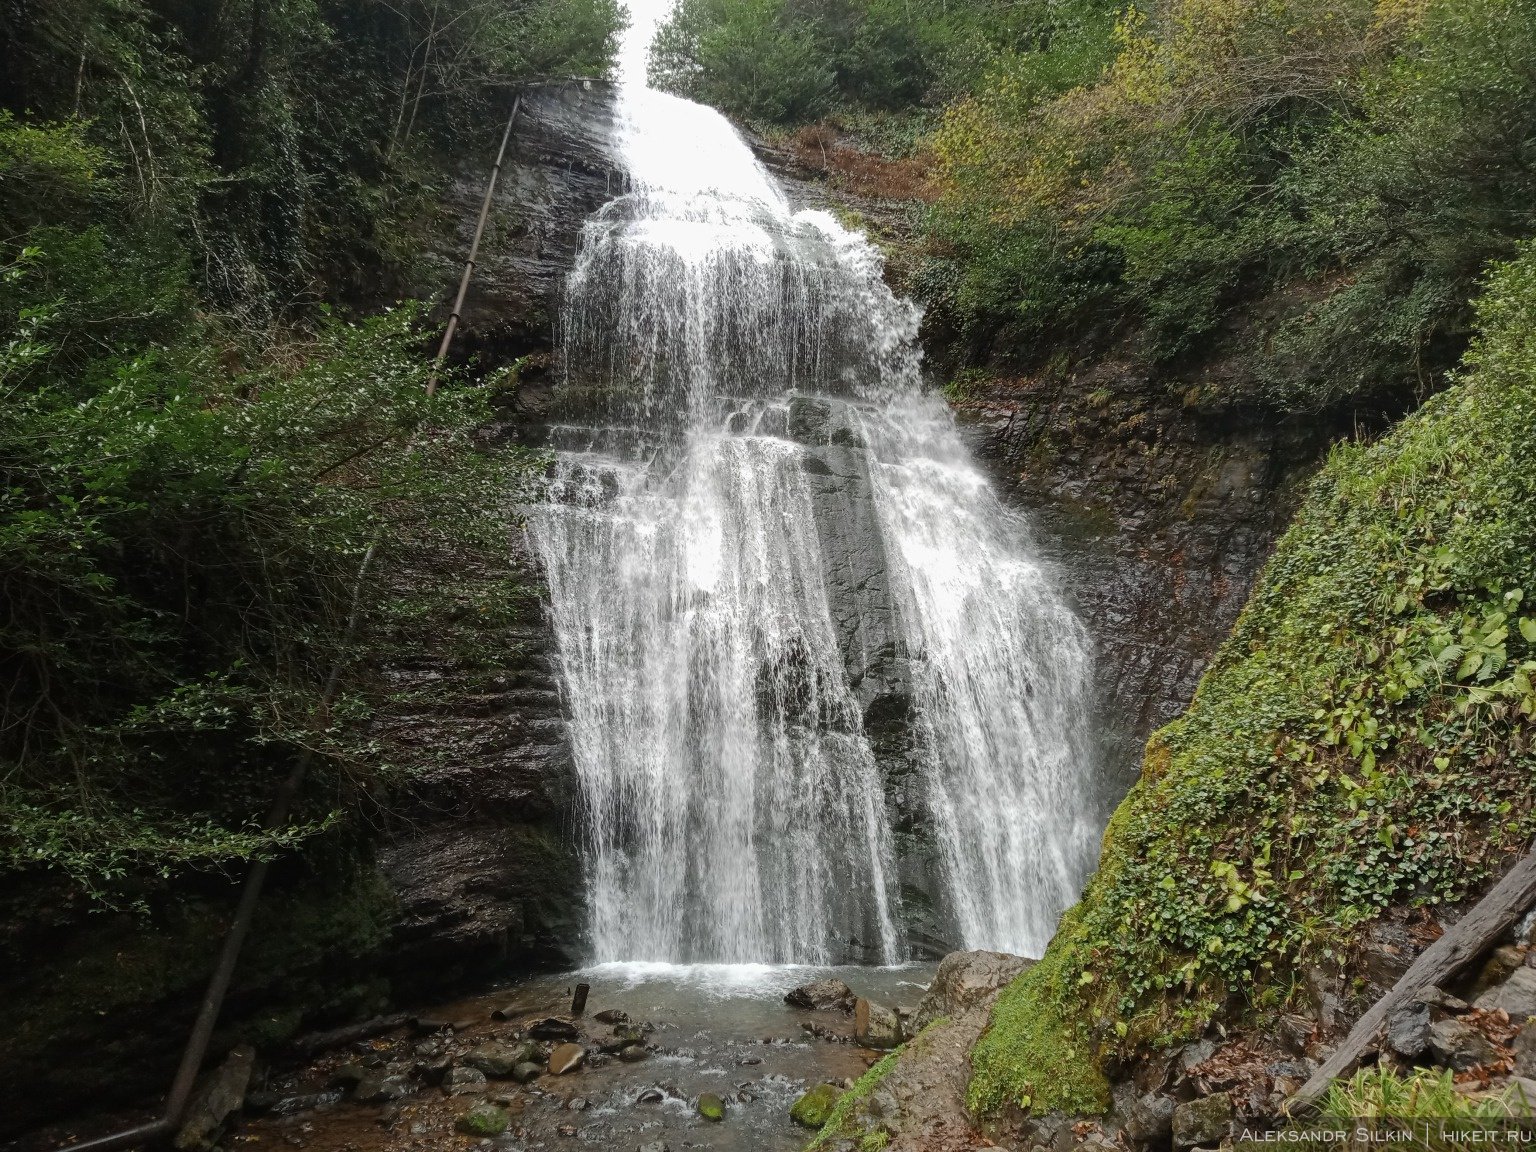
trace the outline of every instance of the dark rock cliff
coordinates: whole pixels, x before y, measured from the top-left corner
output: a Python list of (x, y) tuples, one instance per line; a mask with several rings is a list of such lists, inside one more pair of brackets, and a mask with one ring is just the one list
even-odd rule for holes
[[(599, 81), (571, 81), (533, 87), (525, 91), (483, 238), (453, 354), (456, 361), (479, 354), (495, 365), (526, 354), (548, 353), (552, 347), (565, 275), (573, 264), (584, 220), (617, 192), (623, 178), (609, 146), (613, 123), (613, 86)], [(494, 156), (494, 144), (483, 157), (465, 157), (451, 181), (441, 209), (453, 226), (426, 255), (426, 267), (442, 303), (433, 315), (445, 321), (467, 257)]]
[[(515, 625), (475, 639), (502, 651), (501, 668), (489, 677), (467, 672), (451, 654), (459, 645), (449, 642), (414, 667), (393, 670), (402, 687), (420, 687), (423, 706), (389, 718), (394, 736), (424, 749), (420, 760), (433, 763), (399, 817), (381, 862), (401, 905), (390, 964), (398, 988), (441, 986), (444, 975), (498, 962), (537, 967), (570, 963), (580, 954), (582, 883), (573, 821), (577, 796), (554, 662), (554, 637), (548, 627), (536, 568), (519, 533), (508, 560), (513, 574), (528, 583)], [(584, 220), (612, 196), (622, 180), (610, 150), (613, 109), (611, 85), (575, 80), (525, 90), (465, 306), (456, 360), (476, 355), (492, 368), (529, 358), (504, 406), (504, 425), (487, 431), (496, 438), (537, 438), (553, 374), (548, 368), (565, 276), (573, 264)], [(467, 163), (452, 184), (447, 206), (459, 225), (430, 256), (445, 301), (451, 299), (470, 244), (491, 163)]]
[(1030, 513), (1043, 549), (1055, 558), (1060, 579), (1096, 640), (1100, 697), (1111, 772), (1106, 800), (1116, 801), (1139, 769), (1141, 747), (1152, 730), (1177, 716), (1192, 698), (1200, 673), (1229, 630), (1297, 502), (1300, 485), (1317, 467), (1336, 431), (1325, 422), (1292, 420), (1228, 409), (1207, 409), (1185, 399), (1188, 387), (1160, 380), (1130, 363), (1111, 363), (1066, 380), (1001, 379), (956, 406), (976, 452)]

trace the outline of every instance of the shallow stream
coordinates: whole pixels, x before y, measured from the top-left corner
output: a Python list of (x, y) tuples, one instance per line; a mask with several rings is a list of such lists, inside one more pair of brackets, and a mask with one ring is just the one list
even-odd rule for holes
[[(425, 1012), (420, 1024), (326, 1054), (301, 1070), (271, 1077), (262, 1094), (271, 1111), (244, 1124), (223, 1142), (227, 1150), (304, 1148), (312, 1152), (421, 1152), (465, 1148), (465, 1137), (454, 1130), (455, 1119), (481, 1098), (500, 1102), (513, 1117), (509, 1132), (482, 1145), (503, 1152), (545, 1148), (598, 1148), (629, 1152), (661, 1142), (673, 1152), (694, 1148), (724, 1152), (787, 1152), (801, 1148), (812, 1134), (790, 1121), (789, 1108), (803, 1091), (821, 1082), (852, 1083), (881, 1055), (851, 1042), (852, 1017), (841, 1013), (803, 1011), (783, 1003), (788, 989), (829, 975), (842, 979), (861, 995), (892, 1006), (916, 1006), (934, 966), (915, 964), (889, 968), (729, 965), (607, 964), (573, 973), (529, 979)], [(574, 1020), (590, 1052), (614, 1031), (595, 1016), (618, 1009), (636, 1026), (646, 1026), (647, 1057), (634, 1063), (599, 1055), (573, 1072), (523, 1084), (493, 1077), (484, 1093), (450, 1096), (412, 1071), (439, 1053), (459, 1055), (485, 1041), (512, 1040), (541, 1018), (568, 1015), (576, 984), (590, 985), (586, 1010)], [(340, 1068), (360, 1061), (381, 1074), (408, 1077), (411, 1093), (392, 1103), (356, 1104), (331, 1087)], [(725, 1100), (725, 1119), (714, 1123), (698, 1115), (697, 1100), (705, 1092)], [(452, 1025), (452, 1031), (431, 1029), (434, 1021)]]

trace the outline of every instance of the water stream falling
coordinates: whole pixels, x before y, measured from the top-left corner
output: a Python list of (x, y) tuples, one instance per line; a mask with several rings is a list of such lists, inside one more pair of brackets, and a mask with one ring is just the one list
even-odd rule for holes
[(899, 858), (890, 793), (898, 777), (914, 779), (932, 836), (928, 856), (954, 943), (1038, 955), (1089, 867), (1094, 839), (1086, 716), (1090, 667), (1085, 634), (1032, 555), (1026, 530), (967, 459), (946, 406), (920, 385), (916, 309), (888, 291), (877, 251), (824, 212), (796, 212), (729, 123), (713, 110), (651, 90), (644, 82), (644, 50), (667, 3), (638, 2), (623, 49), (615, 144), (630, 185), (586, 225), (561, 325), (571, 423), (552, 432), (558, 458), (547, 501), (528, 510), (529, 532), (545, 567), (586, 823), (593, 959), (778, 963), (896, 962), (907, 958), (902, 889), (916, 863)]

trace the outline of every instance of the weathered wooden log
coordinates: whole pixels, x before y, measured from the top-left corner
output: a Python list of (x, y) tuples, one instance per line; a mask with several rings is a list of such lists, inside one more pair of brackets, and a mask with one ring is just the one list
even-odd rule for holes
[(362, 1040), (366, 1040), (412, 1024), (412, 1017), (406, 1013), (378, 1017), (359, 1023), (324, 1032), (313, 1033), (297, 1038), (291, 1045), (295, 1051), (305, 1056), (313, 1056), (322, 1052)]
[(1324, 1095), (1332, 1081), (1352, 1071), (1396, 1009), (1413, 1001), (1420, 993), (1447, 980), (1483, 952), (1536, 902), (1536, 840), (1523, 858), (1458, 922), (1425, 949), (1396, 984), (1359, 1019), (1344, 1041), (1285, 1105), (1285, 1113), (1293, 1118), (1306, 1113)]

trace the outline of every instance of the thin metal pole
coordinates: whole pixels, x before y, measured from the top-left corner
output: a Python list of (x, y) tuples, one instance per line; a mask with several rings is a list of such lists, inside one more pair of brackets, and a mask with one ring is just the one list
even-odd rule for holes
[(468, 258), (461, 279), (455, 301), (426, 386), (428, 397), (435, 394), (439, 376), (461, 317), (462, 310), (477, 259), (478, 251), (491, 208), (498, 179), (514, 124), (520, 108), (521, 96), (520, 91), (514, 101), (487, 184)]
[[(172, 1132), (180, 1126), (251, 924), (272, 862), (265, 859), (255, 861), (248, 872), (233, 921), (204, 994), (167, 1099), (163, 1119), (69, 1146), (68, 1152), (104, 1152), (146, 1144)], [(284, 823), (313, 758), (312, 750), (305, 746), (274, 797), (263, 826), (274, 831)], [(323, 727), (336, 693), (345, 659), (343, 654), (332, 664), (314, 714), (312, 728)], [(365, 553), (354, 586), (345, 635), (348, 640), (354, 634), (359, 618), (362, 586), (378, 545), (372, 542)]]

